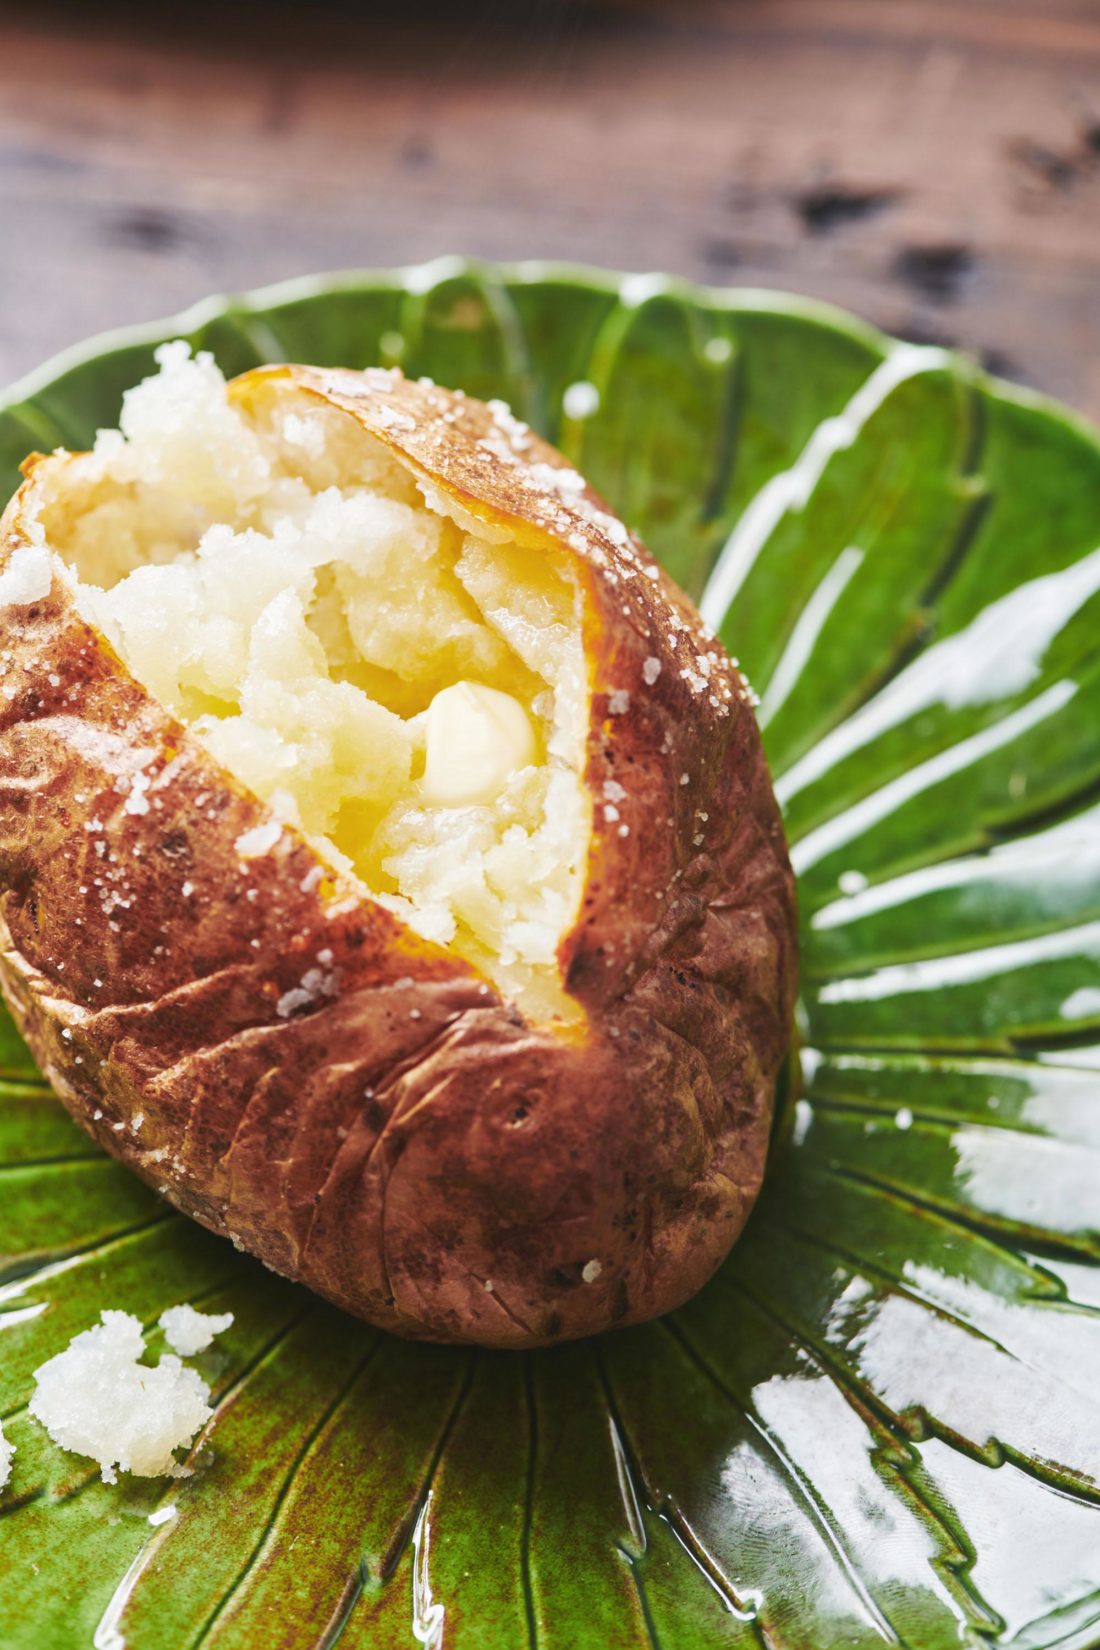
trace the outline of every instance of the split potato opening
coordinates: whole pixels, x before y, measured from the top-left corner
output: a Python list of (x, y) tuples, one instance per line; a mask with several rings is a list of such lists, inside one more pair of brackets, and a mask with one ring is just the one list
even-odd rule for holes
[(578, 916), (591, 827), (591, 802), (583, 782), (590, 708), (581, 583), (569, 554), (517, 544), (506, 531), (468, 518), (345, 412), (277, 378), (249, 401), (234, 395), (212, 360), (175, 343), (159, 351), (160, 373), (126, 395), (120, 431), (102, 433), (90, 454), (49, 458), (35, 470), (38, 541), (65, 559), (81, 611), (110, 641), (134, 676), (200, 738), (225, 768), (313, 841), (323, 858), (422, 935), (468, 959), (534, 1018), (572, 1017), (576, 1010), (562, 988), (556, 951)]

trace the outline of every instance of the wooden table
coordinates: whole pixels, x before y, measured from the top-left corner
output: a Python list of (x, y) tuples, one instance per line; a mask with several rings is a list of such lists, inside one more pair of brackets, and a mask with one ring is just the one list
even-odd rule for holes
[(166, 313), (208, 293), (328, 268), (393, 264), (455, 251), (501, 258), (564, 258), (819, 294), (912, 338), (956, 340), (1008, 375), (1056, 393), (1100, 418), (1100, 3), (1096, 0), (723, 0), (620, 4), (511, 0), (337, 6), (223, 3), (133, 10), (87, 5), (0, 3), (0, 382), (92, 331)]

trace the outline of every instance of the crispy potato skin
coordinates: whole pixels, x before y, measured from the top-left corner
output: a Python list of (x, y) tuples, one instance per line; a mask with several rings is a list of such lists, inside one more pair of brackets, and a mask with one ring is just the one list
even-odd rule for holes
[[(680, 1304), (707, 1280), (742, 1228), (762, 1180), (776, 1072), (787, 1046), (796, 970), (794, 884), (757, 730), (739, 675), (685, 600), (551, 448), (480, 403), (390, 374), (271, 367), (236, 380), (232, 391), (246, 405), (287, 387), (342, 408), (470, 514), (532, 546), (566, 545), (585, 575), (592, 700), (586, 775), (596, 808), (581, 919), (559, 950), (564, 977), (585, 1018), (571, 1030), (531, 1024), (468, 964), (412, 934), (390, 912), (323, 877), (314, 850), (288, 829), (266, 855), (242, 862), (236, 839), (271, 816), (129, 674), (104, 639), (84, 623), (59, 577), (44, 600), (5, 609), (0, 713), (0, 985), (39, 1063), (76, 1120), (100, 1143), (197, 1220), (357, 1315), (405, 1336), (512, 1348), (544, 1344), (646, 1319)], [(289, 1018), (279, 1004), (323, 952), (335, 992)], [(0, 567), (26, 538), (37, 464), (0, 523)], [(136, 772), (153, 775), (145, 813), (126, 807)], [(627, 793), (605, 818), (606, 783)]]

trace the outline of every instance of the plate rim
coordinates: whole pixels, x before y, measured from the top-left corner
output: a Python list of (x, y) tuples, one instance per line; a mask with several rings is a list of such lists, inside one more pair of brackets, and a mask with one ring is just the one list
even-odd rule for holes
[[(555, 281), (613, 294), (628, 310), (662, 294), (733, 313), (744, 310), (808, 320), (845, 333), (851, 340), (886, 355), (907, 342), (843, 306), (783, 287), (713, 285), (657, 271), (622, 271), (577, 260), (539, 259), (499, 260), (444, 253), (423, 261), (387, 266), (350, 267), (300, 275), (235, 291), (211, 293), (178, 311), (146, 321), (104, 329), (63, 348), (0, 389), (0, 413), (30, 401), (59, 378), (111, 352), (156, 344), (171, 335), (189, 335), (226, 316), (252, 316), (274, 307), (373, 286), (417, 297), (444, 280), (472, 274), (519, 286)], [(990, 373), (970, 351), (958, 346), (941, 346), (955, 369), (964, 373), (981, 392), (1059, 421), (1100, 450), (1100, 424), (1055, 396)]]

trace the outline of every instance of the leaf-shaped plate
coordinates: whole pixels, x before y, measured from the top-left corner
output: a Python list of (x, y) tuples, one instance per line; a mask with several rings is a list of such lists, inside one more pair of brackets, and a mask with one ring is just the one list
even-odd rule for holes
[[(0, 1507), (0, 1638), (7, 1650), (455, 1647), (459, 1650), (738, 1647), (1086, 1647), (1100, 1635), (1100, 654), (1100, 449), (1092, 432), (1058, 409), (995, 383), (944, 351), (895, 344), (837, 313), (791, 299), (543, 267), (493, 269), (449, 261), (411, 271), (319, 281), (210, 305), (161, 327), (100, 341), (19, 386), (0, 409), (0, 487), (29, 447), (85, 444), (166, 337), (186, 334), (234, 371), (266, 358), (403, 367), (510, 403), (566, 449), (700, 600), (752, 677), (801, 882), (804, 932), (803, 1079), (756, 1216), (726, 1265), (699, 1298), (667, 1320), (528, 1358), (407, 1346), (340, 1316), (171, 1212), (86, 1142), (44, 1090), (12, 1032), (0, 1044), (0, 1415), (19, 1453)], [(207, 1368), (218, 1406), (189, 1480), (104, 1486), (84, 1460), (57, 1451), (25, 1414), (32, 1369), (111, 1303), (149, 1321), (181, 1298), (237, 1316)]]

